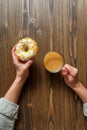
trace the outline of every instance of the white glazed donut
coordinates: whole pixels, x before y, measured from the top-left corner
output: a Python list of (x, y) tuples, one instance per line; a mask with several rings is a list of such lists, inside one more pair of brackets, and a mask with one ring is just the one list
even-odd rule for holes
[(32, 58), (36, 56), (38, 51), (38, 47), (37, 44), (33, 39), (27, 37), (25, 38), (21, 39), (23, 40), (19, 40), (16, 46), (16, 56), (17, 56), (19, 60), (23, 61), (27, 61)]

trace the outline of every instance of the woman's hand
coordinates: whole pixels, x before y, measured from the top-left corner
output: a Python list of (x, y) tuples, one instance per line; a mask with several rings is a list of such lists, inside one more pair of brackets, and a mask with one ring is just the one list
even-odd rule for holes
[(12, 50), (12, 54), (13, 62), (16, 68), (16, 77), (19, 78), (26, 80), (28, 78), (29, 74), (29, 69), (33, 62), (33, 59), (29, 60), (29, 61), (22, 63), (24, 62), (19, 61), (15, 53), (15, 45)]
[(78, 80), (78, 69), (71, 66), (67, 64), (65, 64), (65, 65), (62, 69), (62, 74), (67, 85), (73, 89), (76, 85), (76, 83), (77, 85), (79, 81)]

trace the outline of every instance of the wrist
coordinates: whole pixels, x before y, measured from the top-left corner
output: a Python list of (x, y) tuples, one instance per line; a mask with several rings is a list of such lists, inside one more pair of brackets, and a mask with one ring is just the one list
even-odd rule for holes
[(75, 91), (77, 94), (80, 90), (82, 92), (86, 90), (86, 89), (79, 80), (72, 88), (74, 92)]
[(25, 82), (27, 80), (25, 78), (18, 75), (17, 74), (15, 80), (16, 80), (20, 82)]
[(75, 84), (72, 89), (73, 89), (78, 96), (79, 96), (83, 103), (87, 103), (87, 90), (83, 85), (81, 82), (79, 82)]
[(71, 86), (71, 87), (74, 91), (80, 88), (81, 84), (81, 82), (79, 80), (78, 82)]

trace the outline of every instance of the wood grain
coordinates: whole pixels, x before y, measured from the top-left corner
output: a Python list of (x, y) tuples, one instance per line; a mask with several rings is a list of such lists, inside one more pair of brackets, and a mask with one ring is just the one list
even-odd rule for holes
[(15, 78), (15, 69), (13, 63), (12, 64), (11, 51), (12, 47), (16, 44), (18, 40), (26, 36), (28, 36), (36, 40), (39, 46), (39, 51), (38, 56), (35, 61), (30, 71), (30, 76), (27, 80), (22, 91), (19, 102), (20, 108), (18, 121), (17, 119), (14, 130), (87, 130), (87, 119), (83, 115), (82, 104), (80, 100), (76, 95), (71, 89), (67, 87), (62, 78), (60, 73), (56, 74), (51, 74), (46, 71), (43, 65), (43, 59), (45, 55), (48, 51), (54, 50), (59, 52), (63, 54), (66, 63), (68, 63), (78, 68), (79, 70), (79, 78), (84, 85), (87, 86), (87, 68), (86, 70), (87, 62), (87, 14), (86, 16), (87, 8), (87, 0), (0, 0), (0, 97), (2, 97), (6, 92)]

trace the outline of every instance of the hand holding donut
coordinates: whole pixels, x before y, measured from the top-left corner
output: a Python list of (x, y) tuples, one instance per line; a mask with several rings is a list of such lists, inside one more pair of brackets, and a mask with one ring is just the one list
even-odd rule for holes
[(21, 78), (19, 79), (26, 80), (28, 77), (29, 73), (29, 69), (33, 62), (33, 59), (31, 59), (24, 63), (18, 60), (18, 59), (15, 52), (16, 48), (16, 46), (14, 46), (12, 50), (12, 54), (13, 62), (16, 68), (16, 77)]
[(32, 39), (27, 37), (25, 38), (24, 38), (18, 41), (18, 43), (13, 47), (12, 52), (12, 56), (14, 65), (16, 66), (17, 76), (22, 78), (22, 79), (26, 80), (29, 74), (29, 70), (28, 69), (31, 65), (33, 63), (33, 59), (31, 58), (33, 58), (37, 55), (38, 49), (37, 43)]
[(78, 70), (75, 68), (67, 64), (62, 68), (62, 74), (67, 85), (73, 89), (76, 85), (78, 82)]

